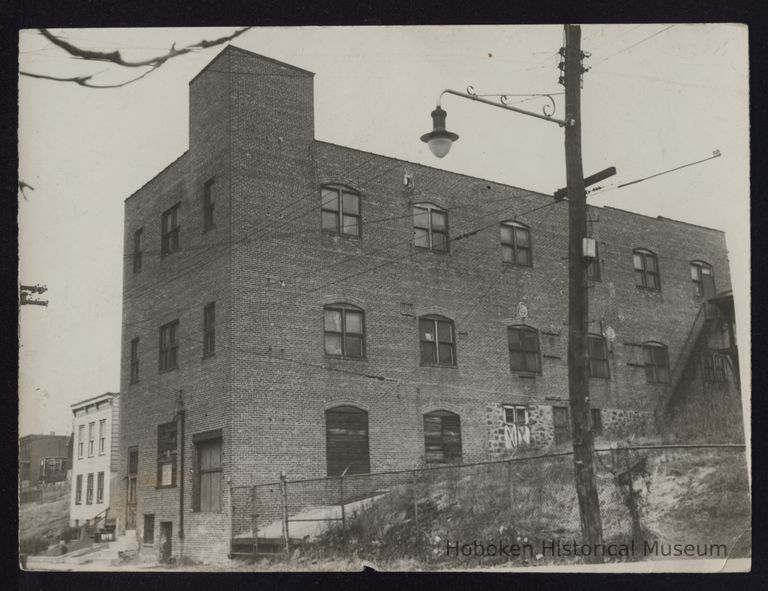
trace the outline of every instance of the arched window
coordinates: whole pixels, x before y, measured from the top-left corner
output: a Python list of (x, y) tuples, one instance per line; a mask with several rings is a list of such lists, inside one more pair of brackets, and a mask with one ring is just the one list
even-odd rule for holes
[(360, 195), (347, 187), (330, 185), (321, 187), (321, 227), (324, 232), (354, 236), (360, 236)]
[(442, 409), (424, 414), (425, 458), (427, 464), (443, 463), (458, 464), (462, 462), (462, 451), (460, 417), (456, 414)]
[(326, 424), (327, 470), (328, 476), (337, 476), (343, 474), (361, 474), (370, 473), (368, 427), (368, 412), (352, 406), (338, 406), (327, 410), (325, 414)]
[(692, 261), (690, 265), (692, 281), (694, 285), (694, 293), (695, 297), (709, 298), (715, 296), (715, 288), (713, 271), (711, 265), (702, 261)]
[(447, 252), (449, 240), (448, 227), (448, 215), (446, 211), (432, 204), (414, 204), (413, 209), (414, 239), (414, 245), (419, 248), (442, 252)]
[(365, 334), (364, 313), (362, 309), (348, 304), (339, 303), (324, 306), (324, 346), (326, 355), (353, 358), (365, 358)]
[(508, 339), (510, 362), (510, 369), (513, 371), (519, 371), (537, 373), (541, 373), (540, 351), (538, 331), (532, 327), (521, 325), (508, 327)]
[(588, 372), (589, 377), (598, 378), (609, 378), (609, 368), (606, 343), (603, 336), (590, 333), (587, 337), (587, 350)]
[(419, 318), (420, 350), (421, 365), (442, 366), (456, 366), (456, 359), (454, 325), (452, 320), (441, 316), (424, 316)]
[(660, 291), (660, 279), (657, 256), (652, 252), (646, 249), (637, 249), (633, 251), (633, 259), (636, 283), (636, 286), (646, 289)]
[(656, 342), (645, 342), (643, 345), (645, 370), (648, 383), (668, 383), (670, 375), (669, 372), (669, 365), (668, 352), (667, 348), (664, 344)]
[(502, 223), (500, 227), (500, 236), (502, 248), (502, 259), (506, 263), (522, 266), (532, 266), (532, 254), (531, 235), (529, 227), (519, 222), (508, 221)]

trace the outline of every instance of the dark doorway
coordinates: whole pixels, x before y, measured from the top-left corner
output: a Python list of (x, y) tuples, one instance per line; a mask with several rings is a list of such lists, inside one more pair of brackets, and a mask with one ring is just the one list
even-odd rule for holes
[(126, 530), (136, 530), (137, 495), (138, 465), (138, 448), (133, 447), (128, 450), (128, 468), (127, 485), (126, 508)]
[(160, 522), (160, 561), (165, 563), (170, 561), (172, 554), (172, 522)]

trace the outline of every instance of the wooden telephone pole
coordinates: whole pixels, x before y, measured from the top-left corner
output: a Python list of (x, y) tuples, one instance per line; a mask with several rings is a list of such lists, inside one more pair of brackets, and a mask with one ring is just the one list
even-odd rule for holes
[[(587, 260), (584, 256), (582, 242), (587, 236), (587, 211), (581, 147), (581, 116), (580, 111), (582, 62), (583, 54), (580, 47), (581, 29), (576, 25), (565, 25), (564, 77), (565, 95), (565, 147), (569, 220), (569, 320), (568, 343), (568, 382), (574, 456), (574, 473), (579, 506), (583, 543), (593, 545), (602, 544), (602, 525), (593, 464), (594, 446), (590, 412), (589, 383), (586, 355), (588, 324)], [(591, 558), (593, 562), (600, 562), (602, 558), (593, 552)]]

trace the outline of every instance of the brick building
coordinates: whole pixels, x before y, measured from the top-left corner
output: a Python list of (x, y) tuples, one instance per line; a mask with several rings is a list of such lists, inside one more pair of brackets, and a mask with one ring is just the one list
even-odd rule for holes
[[(313, 122), (313, 73), (233, 47), (227, 47), (190, 82), (189, 149), (126, 200), (122, 362), (121, 485), (121, 530), (136, 531), (148, 552), (202, 559), (225, 556), (230, 543), (230, 487), (275, 480), (281, 470), (293, 478), (410, 468), (430, 463), (478, 461), (502, 457), (520, 447), (541, 447), (568, 441), (567, 346), (567, 207), (547, 195), (316, 140)], [(590, 385), (594, 431), (607, 437), (656, 431), (656, 414), (668, 398), (671, 381), (705, 294), (691, 266), (706, 267), (717, 291), (731, 289), (723, 232), (606, 207), (590, 209), (591, 231), (598, 244), (598, 258), (590, 268)]]
[(19, 438), (19, 481), (22, 488), (63, 481), (67, 479), (67, 472), (71, 464), (71, 457), (69, 447), (69, 436), (51, 434), (31, 434)]

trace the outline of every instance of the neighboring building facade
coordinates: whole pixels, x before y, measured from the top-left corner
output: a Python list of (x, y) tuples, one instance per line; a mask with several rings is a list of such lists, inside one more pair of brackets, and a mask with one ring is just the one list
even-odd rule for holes
[[(282, 470), (291, 478), (375, 472), (447, 462), (472, 462), (504, 457), (519, 450), (565, 443), (570, 439), (567, 384), (567, 206), (546, 195), (316, 140), (313, 122), (313, 73), (229, 46), (190, 82), (190, 149), (126, 200), (122, 362), (123, 417), (120, 438), (120, 530), (136, 530), (146, 551), (206, 559), (226, 555), (230, 541), (231, 487), (275, 480)], [(590, 230), (599, 247), (590, 270), (589, 363), (593, 429), (605, 437), (657, 432), (656, 416), (669, 396), (670, 381), (703, 298), (691, 269), (694, 262), (708, 264), (719, 291), (731, 289), (724, 235), (720, 231), (606, 207), (590, 209)]]
[(71, 459), (68, 455), (68, 436), (51, 434), (46, 435), (42, 434), (30, 434), (19, 439), (20, 484), (22, 488), (66, 480)]
[(86, 524), (98, 516), (106, 517), (104, 512), (110, 508), (110, 492), (113, 479), (117, 472), (119, 441), (119, 393), (106, 393), (71, 405), (73, 416), (73, 463), (71, 480), (70, 525), (75, 526)]

